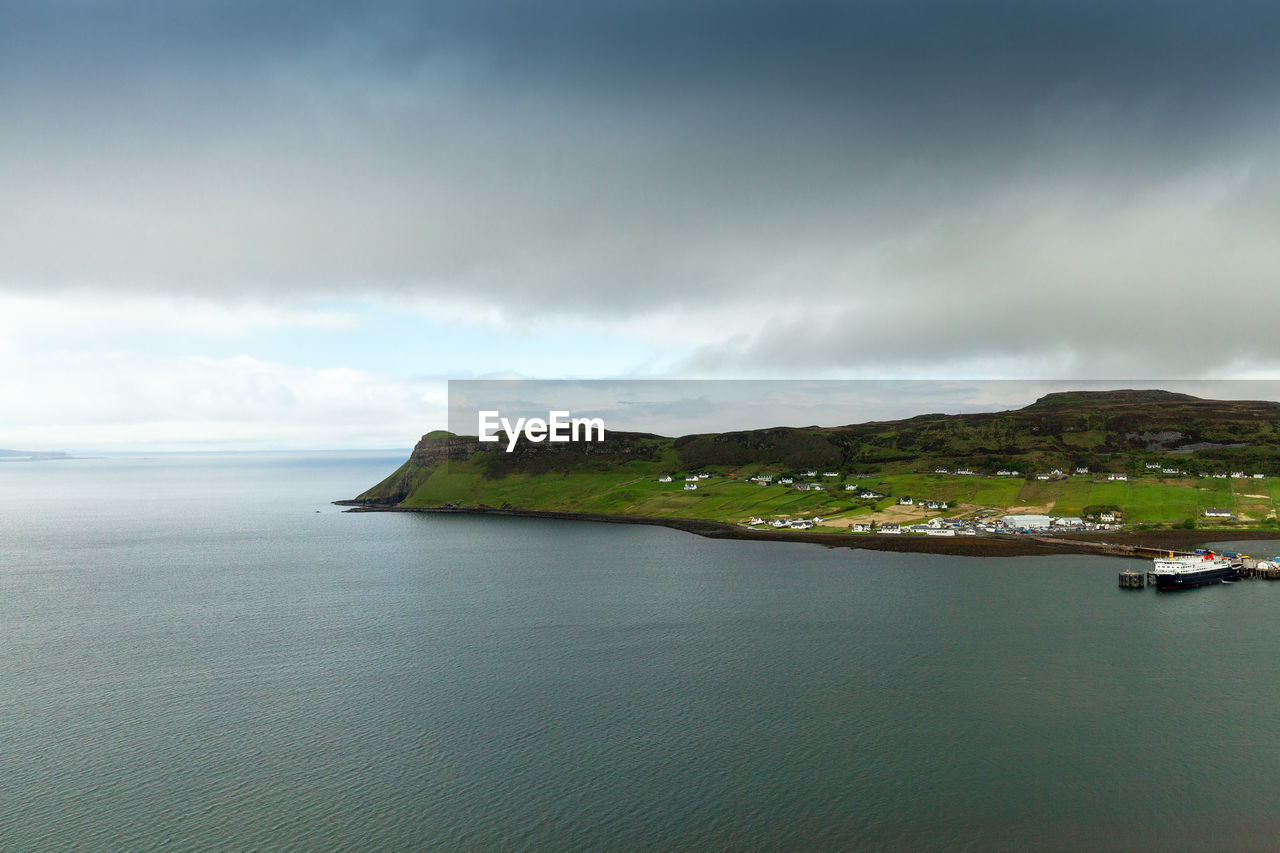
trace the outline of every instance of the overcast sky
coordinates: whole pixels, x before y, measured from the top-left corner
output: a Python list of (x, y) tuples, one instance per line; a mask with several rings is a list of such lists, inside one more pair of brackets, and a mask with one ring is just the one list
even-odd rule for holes
[(407, 3), (0, 0), (0, 448), (400, 447), (444, 423), (446, 378), (574, 377), (1173, 379), (1280, 378), (1280, 6), (1274, 3), (1141, 0), (603, 2), (599, 0)]

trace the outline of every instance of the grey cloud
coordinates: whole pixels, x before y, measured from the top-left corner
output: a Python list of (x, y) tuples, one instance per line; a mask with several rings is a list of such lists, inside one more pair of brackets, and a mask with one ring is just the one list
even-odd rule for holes
[[(836, 368), (866, 363), (842, 329), (865, 322), (869, 305), (905, 298), (924, 351), (948, 356), (1019, 352), (1048, 340), (1108, 353), (1113, 342), (1136, 360), (1161, 346), (1155, 331), (1128, 321), (1095, 321), (1093, 305), (1172, 318), (1160, 296), (1208, 287), (1237, 300), (1265, 299), (1266, 271), (1275, 269), (1277, 76), (1280, 8), (1265, 3), (1117, 2), (777, 2), (511, 3), (6, 3), (0, 34), (0, 106), (12, 120), (0, 136), (0, 288), (83, 284), (215, 294), (249, 290), (300, 293), (365, 291), (499, 301), (513, 322), (677, 312), (702, 322), (728, 303), (810, 300), (830, 331), (779, 338), (806, 328), (784, 312), (777, 329), (741, 328), (744, 342), (699, 353), (691, 367), (815, 364)], [(1219, 348), (1211, 357), (1252, 358), (1269, 343)], [(1061, 334), (1035, 332), (1047, 316), (1064, 321)], [(998, 314), (984, 300), (1008, 300)]]

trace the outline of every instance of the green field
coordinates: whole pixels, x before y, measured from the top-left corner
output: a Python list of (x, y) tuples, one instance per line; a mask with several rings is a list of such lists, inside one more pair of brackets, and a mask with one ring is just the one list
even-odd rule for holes
[(858, 478), (858, 486), (887, 494), (876, 502), (861, 500), (843, 488), (852, 478), (814, 478), (825, 487), (822, 491), (803, 491), (777, 483), (762, 486), (748, 480), (759, 468), (711, 469), (712, 478), (699, 481), (697, 490), (684, 490), (684, 475), (675, 476), (673, 483), (658, 483), (664, 461), (632, 462), (603, 470), (582, 469), (540, 474), (514, 473), (496, 477), (472, 461), (435, 466), (402, 504), (412, 506), (462, 505), (662, 517), (676, 517), (738, 522), (757, 516), (763, 518), (848, 518), (896, 507), (899, 497), (949, 502), (949, 510), (928, 515), (964, 516), (982, 509), (999, 511), (1018, 506), (1059, 516), (1078, 516), (1088, 507), (1118, 507), (1127, 524), (1207, 524), (1202, 512), (1208, 507), (1226, 507), (1242, 522), (1274, 520), (1280, 493), (1280, 478), (1240, 480), (1142, 478), (1113, 483), (1095, 477), (1079, 476), (1051, 481), (1028, 480), (1021, 477), (969, 477), (928, 474), (884, 474)]

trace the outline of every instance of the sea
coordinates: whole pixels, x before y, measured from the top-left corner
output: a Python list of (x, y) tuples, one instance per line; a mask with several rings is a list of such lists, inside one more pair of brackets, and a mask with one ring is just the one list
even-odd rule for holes
[(399, 466), (405, 452), (138, 455), (0, 464), (0, 849), (7, 851), (819, 850), (1253, 850), (1280, 846), (1280, 584), (1257, 580), (1176, 593), (1118, 589), (1119, 560), (1086, 556), (966, 558), (825, 548), (809, 544), (713, 540), (659, 527), (509, 518), (346, 512), (329, 501), (352, 497)]

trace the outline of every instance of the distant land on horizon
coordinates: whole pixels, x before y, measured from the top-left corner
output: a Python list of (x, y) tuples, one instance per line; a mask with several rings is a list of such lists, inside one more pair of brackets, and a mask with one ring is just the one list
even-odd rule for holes
[(828, 427), (784, 427), (667, 437), (643, 433), (609, 432), (604, 443), (521, 443), (509, 454), (504, 445), (436, 430), (422, 437), (406, 464), (353, 501), (367, 507), (438, 507), (540, 511), (701, 520), (740, 524), (754, 518), (820, 519), (814, 528), (846, 533), (854, 524), (974, 518), (1000, 513), (1040, 513), (1056, 516), (1114, 516), (1126, 526), (1275, 527), (1280, 489), (1280, 402), (1223, 401), (1158, 390), (1053, 392), (1018, 410), (967, 414), (924, 414), (905, 419)]
[(29, 451), (0, 448), (0, 461), (46, 460), (75, 458), (62, 451)]

